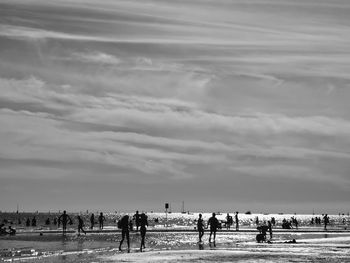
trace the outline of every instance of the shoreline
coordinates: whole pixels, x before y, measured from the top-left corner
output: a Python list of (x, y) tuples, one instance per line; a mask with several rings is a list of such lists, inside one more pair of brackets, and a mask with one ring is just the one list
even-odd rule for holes
[[(332, 233), (350, 233), (350, 229), (333, 229), (325, 230), (321, 229), (317, 230), (309, 229), (273, 229), (273, 233), (325, 233), (323, 234)], [(199, 231), (192, 229), (147, 229), (147, 233), (162, 233), (166, 232), (173, 233), (171, 232), (180, 233), (182, 232), (187, 233), (196, 233)], [(15, 235), (34, 234), (62, 234), (62, 230), (36, 230), (32, 231), (18, 231)], [(107, 229), (105, 230), (85, 230), (86, 232), (91, 234), (116, 233), (121, 233), (121, 229)], [(234, 230), (218, 230), (217, 233), (260, 233), (255, 229), (243, 229), (238, 231)], [(66, 231), (67, 234), (73, 234), (77, 232), (77, 230), (70, 230), (72, 229)], [(135, 230), (130, 232), (130, 234), (139, 232)], [(205, 232), (209, 232), (209, 230), (205, 230)]]

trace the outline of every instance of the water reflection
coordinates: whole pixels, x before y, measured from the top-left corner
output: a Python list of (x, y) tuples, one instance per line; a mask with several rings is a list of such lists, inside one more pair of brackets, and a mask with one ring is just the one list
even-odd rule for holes
[(203, 243), (199, 242), (198, 244), (199, 250), (204, 250), (204, 246)]

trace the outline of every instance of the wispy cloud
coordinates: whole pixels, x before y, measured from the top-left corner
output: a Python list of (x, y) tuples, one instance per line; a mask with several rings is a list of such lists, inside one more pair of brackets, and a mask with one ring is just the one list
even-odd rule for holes
[(96, 51), (92, 52), (87, 52), (83, 53), (79, 52), (75, 53), (72, 54), (73, 58), (74, 59), (79, 60), (83, 62), (90, 63), (97, 63), (106, 64), (117, 65), (121, 63), (121, 60), (118, 58), (110, 54), (108, 54), (101, 52)]

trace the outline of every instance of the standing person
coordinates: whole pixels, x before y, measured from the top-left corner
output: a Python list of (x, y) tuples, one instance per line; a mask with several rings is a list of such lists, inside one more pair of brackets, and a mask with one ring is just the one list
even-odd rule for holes
[(199, 240), (200, 244), (202, 242), (202, 238), (204, 234), (204, 222), (202, 218), (202, 214), (199, 214), (199, 217), (197, 221), (197, 228), (199, 236)]
[(232, 218), (233, 217), (228, 214), (230, 213), (227, 213), (226, 220), (226, 229), (229, 230), (231, 225), (232, 225), (233, 221)]
[(270, 239), (272, 239), (272, 225), (271, 221), (268, 221), (268, 230), (270, 235)]
[(31, 225), (34, 227), (36, 227), (37, 223), (35, 215), (32, 220)]
[(329, 219), (328, 214), (325, 214), (323, 218), (324, 222), (324, 230), (327, 230), (327, 226), (329, 223)]
[(29, 227), (31, 223), (30, 219), (28, 218), (27, 217), (26, 223), (26, 227)]
[(80, 231), (82, 231), (86, 236), (86, 232), (83, 228), (84, 226), (84, 222), (83, 219), (79, 216), (77, 216), (78, 222), (78, 235), (80, 235)]
[(102, 212), (101, 212), (98, 218), (99, 225), (99, 229), (102, 230), (104, 226), (104, 221), (106, 220)]
[(136, 228), (136, 230), (137, 232), (140, 225), (140, 216), (139, 211), (135, 211), (137, 212), (133, 215), (133, 220), (135, 220)]
[(210, 226), (210, 230), (209, 243), (211, 243), (211, 238), (213, 234), (213, 241), (215, 246), (216, 233), (219, 226), (219, 222), (217, 218), (216, 219), (216, 214), (214, 213), (212, 213), (212, 217), (210, 218), (209, 218), (208, 222), (208, 226)]
[(147, 215), (144, 213), (143, 212), (140, 216), (139, 223), (140, 227), (141, 241), (140, 250), (142, 253), (142, 248), (146, 249), (145, 248), (145, 242), (146, 230), (146, 226), (148, 226), (148, 224)]
[(95, 222), (95, 217), (93, 212), (90, 217), (90, 229), (92, 230), (94, 226)]
[(235, 217), (236, 231), (239, 231), (239, 224), (238, 213), (240, 212), (236, 211)]
[(72, 221), (68, 214), (67, 215), (66, 210), (64, 210), (62, 215), (59, 216), (58, 221), (62, 223), (62, 232), (64, 236), (66, 233), (68, 220)]
[(118, 227), (120, 227), (122, 231), (122, 238), (119, 245), (119, 249), (120, 251), (123, 249), (121, 249), (123, 242), (126, 236), (127, 241), (128, 251), (129, 253), (130, 251), (130, 246), (129, 229), (129, 217), (128, 215), (124, 215), (120, 220), (120, 222), (118, 222)]
[(298, 225), (299, 223), (297, 219), (295, 218), (294, 217), (294, 222), (296, 229), (298, 229)]

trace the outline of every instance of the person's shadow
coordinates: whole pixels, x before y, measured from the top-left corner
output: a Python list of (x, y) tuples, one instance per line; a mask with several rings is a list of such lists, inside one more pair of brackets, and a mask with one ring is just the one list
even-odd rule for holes
[(210, 242), (209, 244), (210, 248), (216, 248), (216, 245), (215, 240), (214, 242)]
[(202, 243), (198, 243), (198, 246), (199, 250), (204, 250), (204, 244)]

